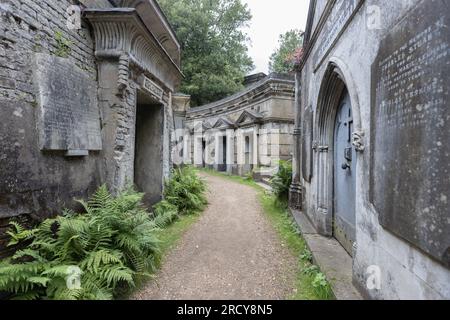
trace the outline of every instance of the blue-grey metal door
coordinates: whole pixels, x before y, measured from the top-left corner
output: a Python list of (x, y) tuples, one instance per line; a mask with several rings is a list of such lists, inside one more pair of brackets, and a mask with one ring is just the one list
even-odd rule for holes
[(340, 102), (335, 124), (334, 153), (334, 207), (333, 228), (334, 236), (343, 246), (349, 254), (352, 254), (352, 247), (355, 240), (355, 194), (356, 152), (352, 145), (351, 138), (353, 130), (353, 121), (351, 104), (348, 92), (345, 92)]

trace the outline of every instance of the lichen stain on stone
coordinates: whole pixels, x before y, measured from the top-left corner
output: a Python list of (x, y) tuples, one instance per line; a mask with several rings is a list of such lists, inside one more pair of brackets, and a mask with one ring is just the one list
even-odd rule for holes
[(14, 116), (22, 118), (23, 116), (23, 109), (19, 107), (19, 108), (16, 109), (13, 113)]

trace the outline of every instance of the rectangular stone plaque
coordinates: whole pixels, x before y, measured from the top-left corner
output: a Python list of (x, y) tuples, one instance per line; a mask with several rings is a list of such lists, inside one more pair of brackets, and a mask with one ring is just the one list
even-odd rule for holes
[(145, 77), (144, 76), (144, 81), (143, 86), (146, 90), (160, 100), (163, 98), (164, 90), (151, 80), (149, 78)]
[(68, 59), (38, 53), (35, 57), (35, 83), (37, 87), (38, 113), (38, 123), (40, 147), (43, 150), (102, 150), (99, 111), (97, 101), (97, 89), (96, 82), (91, 79)]
[(364, 2), (364, 0), (337, 0), (332, 9), (321, 31), (321, 35), (317, 42), (317, 49), (315, 50), (314, 59), (313, 59), (315, 70), (319, 68), (325, 58), (339, 38), (340, 34), (343, 32), (353, 16)]
[(396, 235), (405, 239), (449, 267), (450, 263), (450, 96), (450, 5), (447, 1), (435, 0), (423, 1), (396, 26), (392, 29), (381, 43), (377, 58), (372, 66), (372, 97), (370, 198), (378, 212), (381, 225)]

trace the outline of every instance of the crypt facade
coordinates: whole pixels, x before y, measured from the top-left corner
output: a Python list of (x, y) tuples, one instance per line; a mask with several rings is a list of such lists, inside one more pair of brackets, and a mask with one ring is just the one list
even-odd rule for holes
[(365, 297), (379, 299), (450, 299), (450, 178), (450, 109), (448, 104), (450, 64), (450, 7), (445, 1), (433, 0), (390, 1), (384, 0), (311, 0), (305, 39), (305, 54), (297, 70), (297, 94), (294, 157), (294, 173), (290, 204), (294, 210), (300, 210), (320, 235), (336, 239), (352, 258), (353, 282)]
[(207, 167), (232, 174), (241, 175), (252, 173), (261, 178), (271, 176), (276, 172), (279, 160), (292, 160), (292, 135), (294, 119), (294, 78), (290, 75), (273, 73), (269, 75), (258, 74), (247, 77), (245, 89), (231, 96), (216, 102), (203, 106), (185, 109), (183, 149), (179, 156), (183, 159), (183, 163), (193, 164), (200, 167)]

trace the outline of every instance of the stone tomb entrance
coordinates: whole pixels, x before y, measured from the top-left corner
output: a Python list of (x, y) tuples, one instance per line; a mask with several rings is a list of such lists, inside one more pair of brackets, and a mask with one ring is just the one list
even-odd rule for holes
[(219, 156), (218, 171), (224, 172), (227, 171), (227, 136), (225, 135), (220, 135), (219, 140)]
[[(171, 101), (173, 93), (179, 85), (182, 77), (178, 62), (179, 52), (171, 53), (157, 39), (150, 29), (166, 31), (164, 22), (151, 18), (152, 14), (158, 14), (159, 10), (151, 1), (141, 2), (138, 8), (84, 9), (84, 16), (92, 26), (95, 43), (95, 54), (98, 66), (98, 94), (102, 120), (103, 154), (105, 158), (105, 182), (114, 192), (118, 192), (131, 182), (141, 191), (145, 193), (144, 203), (150, 206), (161, 199), (164, 179), (168, 177), (172, 165), (170, 137), (174, 126), (174, 120)], [(148, 11), (143, 15), (142, 10)]]
[(163, 185), (163, 151), (164, 121), (164, 108), (162, 104), (154, 100), (142, 92), (138, 91), (136, 109), (136, 124), (135, 147), (134, 178), (135, 185), (139, 191), (145, 193), (144, 202), (149, 207), (158, 202), (162, 199)]
[(356, 185), (357, 151), (353, 145), (353, 137), (360, 122), (358, 117), (354, 120), (354, 108), (341, 70), (335, 65), (331, 63), (323, 78), (322, 87), (320, 91), (318, 105), (314, 136), (316, 137), (314, 144), (316, 171), (318, 176), (316, 209), (318, 213), (315, 219), (319, 231), (322, 235), (335, 237), (349, 254), (353, 256), (353, 245), (355, 241), (355, 223)]

